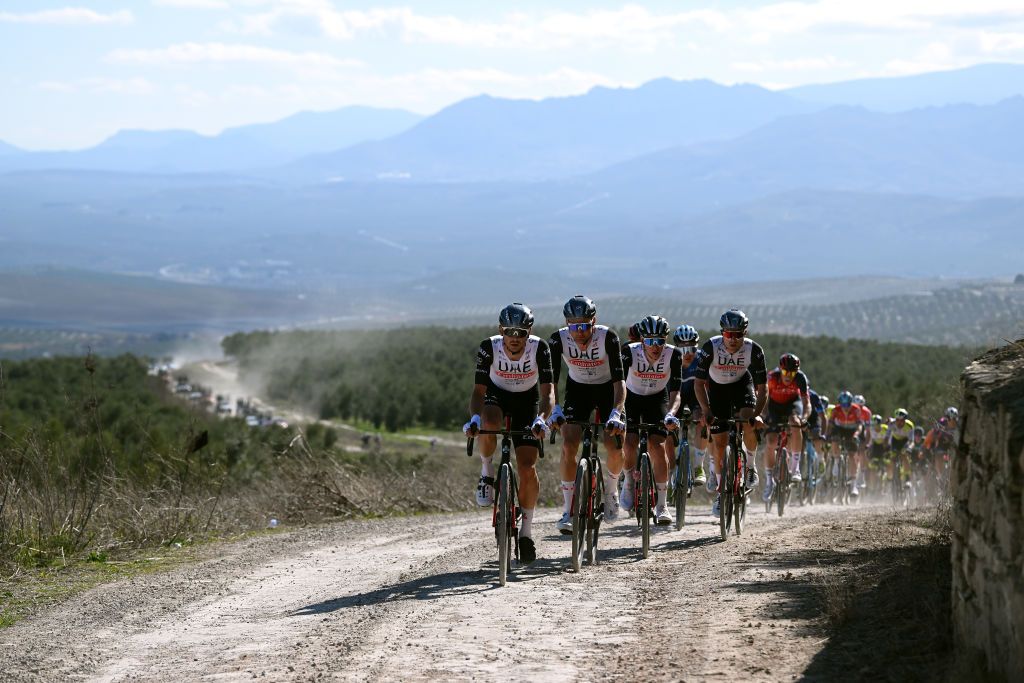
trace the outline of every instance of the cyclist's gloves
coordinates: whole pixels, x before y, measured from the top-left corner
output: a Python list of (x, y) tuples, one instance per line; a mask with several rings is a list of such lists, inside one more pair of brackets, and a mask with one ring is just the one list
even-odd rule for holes
[(538, 415), (533, 422), (531, 426), (531, 430), (536, 434), (538, 429), (542, 430), (545, 436), (549, 435), (550, 429), (546, 421), (542, 417)]
[(610, 414), (605, 426), (606, 431), (614, 429), (624, 430), (626, 426), (625, 421), (625, 417), (618, 409), (613, 409)]
[(473, 415), (470, 421), (465, 424), (463, 430), (467, 436), (474, 436), (481, 426), (481, 419), (479, 415)]
[(549, 427), (555, 424), (562, 424), (565, 420), (564, 414), (560, 405), (556, 404), (552, 410), (547, 422)]
[(679, 427), (680, 422), (678, 418), (674, 415), (672, 413), (668, 413), (664, 418), (663, 423), (670, 429), (675, 429)]

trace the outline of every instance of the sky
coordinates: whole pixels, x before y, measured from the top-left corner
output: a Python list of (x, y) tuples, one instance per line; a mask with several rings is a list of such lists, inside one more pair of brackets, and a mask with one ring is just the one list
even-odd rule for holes
[(504, 97), (533, 98), (579, 94), (596, 85), (630, 87), (658, 77), (756, 83), (774, 89), (803, 84), (929, 72), (989, 62), (1024, 62), (1024, 0), (810, 0), (804, 1), (682, 0), (635, 3), (600, 0), (504, 2), (437, 0), (429, 2), (349, 2), (345, 0), (168, 0), (100, 1), (0, 0), (0, 141), (26, 149), (76, 149), (92, 146), (121, 129), (188, 129), (211, 135), (236, 125), (277, 120), (301, 110), (325, 111), (355, 104), (399, 108), (429, 114), (463, 98), (483, 93)]

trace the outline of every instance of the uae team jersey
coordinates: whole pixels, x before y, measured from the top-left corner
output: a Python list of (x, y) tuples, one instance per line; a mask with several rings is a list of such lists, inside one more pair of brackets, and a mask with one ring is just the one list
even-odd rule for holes
[(530, 390), (539, 385), (553, 382), (550, 350), (547, 344), (537, 336), (530, 335), (527, 339), (523, 353), (517, 361), (510, 359), (504, 347), (502, 335), (495, 335), (482, 342), (478, 350), (476, 370), (476, 384), (485, 385), (491, 384), (496, 387), (511, 392), (521, 392)]
[(717, 384), (730, 384), (746, 380), (748, 371), (755, 385), (765, 385), (767, 373), (763, 348), (749, 338), (745, 338), (743, 344), (736, 353), (731, 353), (726, 349), (723, 336), (719, 335), (706, 341), (698, 355), (698, 367), (696, 375), (698, 379), (709, 380)]
[(666, 388), (670, 391), (679, 391), (682, 380), (682, 355), (674, 346), (667, 344), (663, 346), (659, 358), (652, 363), (647, 360), (642, 343), (630, 343), (623, 354), (622, 361), (626, 374), (625, 383), (627, 390), (633, 394), (647, 396), (664, 392)]
[(618, 338), (614, 331), (603, 325), (596, 325), (588, 343), (584, 348), (580, 348), (570, 335), (567, 327), (561, 328), (552, 335), (548, 343), (552, 357), (554, 384), (558, 383), (561, 370), (561, 359), (565, 360), (569, 378), (580, 384), (602, 384), (612, 381), (621, 381), (624, 377)]

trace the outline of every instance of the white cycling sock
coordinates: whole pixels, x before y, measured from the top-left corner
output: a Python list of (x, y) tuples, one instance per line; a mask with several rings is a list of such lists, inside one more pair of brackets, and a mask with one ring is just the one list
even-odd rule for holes
[(493, 455), (489, 456), (480, 455), (481, 463), (481, 476), (493, 478), (494, 474)]
[(568, 514), (570, 511), (574, 489), (574, 481), (561, 481), (561, 489), (564, 500), (563, 512)]
[(706, 454), (706, 450), (695, 449), (694, 454), (694, 458), (695, 466), (700, 467), (704, 467), (704, 459)]
[(667, 499), (667, 482), (665, 483), (656, 483), (657, 496), (656, 501), (656, 507), (660, 509), (665, 507)]
[(795, 472), (799, 471), (800, 459), (800, 453), (791, 453), (790, 470), (791, 472)]
[(617, 492), (617, 485), (620, 472), (612, 474), (608, 469), (604, 469), (604, 475), (605, 491), (608, 493)]
[(633, 476), (635, 471), (634, 469), (625, 468), (624, 471), (625, 475), (624, 484), (624, 488), (632, 489), (634, 486), (634, 480)]
[(772, 477), (772, 468), (765, 466), (764, 470), (764, 474), (766, 478), (767, 479), (773, 478)]
[(521, 508), (523, 516), (522, 519), (519, 533), (520, 537), (532, 537), (532, 524), (535, 508)]

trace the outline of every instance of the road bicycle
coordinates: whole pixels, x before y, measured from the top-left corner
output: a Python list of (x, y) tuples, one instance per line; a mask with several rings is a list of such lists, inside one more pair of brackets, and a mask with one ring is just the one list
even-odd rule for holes
[(790, 454), (788, 448), (789, 428), (788, 424), (778, 425), (779, 431), (775, 453), (775, 465), (773, 469), (773, 490), (771, 495), (765, 502), (766, 514), (771, 511), (773, 504), (777, 507), (778, 516), (783, 516), (785, 507), (788, 503), (791, 495), (792, 477), (789, 467), (789, 460)]
[[(602, 426), (600, 415), (596, 413), (594, 422), (568, 420), (560, 419), (558, 425), (570, 424), (582, 427), (581, 450), (577, 464), (573, 497), (570, 509), (573, 523), (572, 544), (572, 568), (578, 572), (584, 563), (598, 564), (597, 548), (600, 525), (604, 518), (604, 481), (602, 465), (597, 455), (599, 436)], [(621, 448), (622, 441), (621, 436), (615, 435), (616, 446)], [(555, 442), (555, 432), (551, 433), (551, 443)]]
[(634, 507), (635, 515), (641, 534), (641, 554), (644, 559), (648, 558), (650, 550), (651, 526), (651, 520), (654, 516), (657, 493), (653, 469), (648, 448), (649, 430), (664, 430), (666, 426), (662, 423), (639, 423), (628, 426), (628, 431), (639, 435), (637, 465), (633, 472), (634, 482)]
[(676, 449), (675, 466), (671, 481), (672, 493), (671, 497), (675, 508), (675, 529), (680, 531), (685, 524), (686, 507), (688, 499), (692, 494), (694, 478), (688, 436), (692, 415), (690, 408), (684, 407), (679, 414), (681, 423), (679, 428), (678, 445)]
[(819, 479), (818, 473), (819, 459), (816, 453), (810, 448), (811, 432), (806, 425), (803, 429), (803, 448), (801, 453), (800, 464), (803, 480), (799, 486), (799, 499), (801, 506), (813, 505), (815, 501)]
[[(513, 557), (519, 562), (519, 522), (521, 518), (518, 496), (518, 483), (515, 469), (511, 465), (512, 437), (534, 437), (532, 430), (511, 430), (511, 419), (506, 416), (504, 430), (478, 430), (477, 436), (490, 434), (501, 435), (501, 457), (496, 479), (492, 518), (498, 549), (499, 586), (505, 586)], [(467, 456), (473, 456), (475, 437), (469, 437), (467, 443)], [(538, 438), (539, 457), (544, 457), (543, 441)]]
[(745, 517), (748, 490), (745, 479), (747, 467), (747, 455), (742, 443), (742, 437), (736, 417), (724, 421), (718, 420), (719, 425), (723, 422), (728, 426), (729, 432), (728, 443), (724, 460), (722, 476), (720, 480), (720, 532), (722, 540), (727, 540), (731, 529), (737, 536), (741, 535), (742, 527)]

